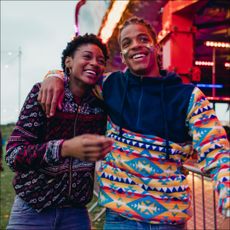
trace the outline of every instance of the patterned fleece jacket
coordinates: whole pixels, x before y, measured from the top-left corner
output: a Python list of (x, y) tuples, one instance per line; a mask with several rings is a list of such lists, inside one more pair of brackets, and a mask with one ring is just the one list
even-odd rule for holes
[(115, 139), (114, 148), (102, 162), (98, 172), (98, 179), (100, 188), (99, 203), (103, 206), (109, 208), (123, 216), (130, 219), (149, 223), (174, 224), (183, 224), (191, 217), (191, 192), (182, 166), (184, 161), (190, 157), (194, 149), (198, 154), (198, 164), (202, 171), (211, 175), (219, 195), (219, 211), (225, 215), (230, 215), (230, 172), (229, 143), (224, 129), (218, 120), (208, 100), (198, 88), (191, 84), (183, 84), (178, 76), (174, 73), (166, 73), (158, 77), (147, 77), (135, 76), (128, 70), (124, 73), (118, 71), (106, 77), (102, 86), (102, 92), (109, 116), (107, 135)]
[(102, 103), (91, 93), (82, 99), (74, 98), (68, 86), (68, 82), (65, 80), (65, 92), (61, 110), (57, 110), (55, 116), (51, 118), (47, 118), (37, 100), (40, 84), (34, 85), (26, 100), (20, 113), (19, 118), (7, 144), (6, 162), (15, 173), (13, 185), (17, 195), (19, 196), (31, 206), (39, 212), (46, 208), (53, 207), (84, 207), (91, 199), (93, 194), (94, 176), (94, 164), (89, 162), (80, 161), (79, 159), (67, 157), (63, 158), (60, 154), (62, 144), (64, 140), (69, 139), (75, 136), (87, 133), (98, 134), (104, 134), (106, 126), (106, 115)]

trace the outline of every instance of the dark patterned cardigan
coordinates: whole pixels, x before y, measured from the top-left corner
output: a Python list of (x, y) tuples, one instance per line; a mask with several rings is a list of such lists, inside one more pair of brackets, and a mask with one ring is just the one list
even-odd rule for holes
[(26, 100), (20, 113), (19, 118), (7, 144), (6, 162), (15, 173), (13, 185), (17, 195), (19, 196), (31, 206), (39, 212), (48, 207), (84, 207), (92, 199), (94, 179), (94, 164), (90, 162), (83, 162), (78, 159), (69, 157), (63, 158), (60, 154), (62, 144), (64, 140), (69, 139), (75, 136), (87, 133), (96, 134), (104, 134), (106, 126), (106, 114), (101, 101), (91, 94), (81, 100), (74, 98), (68, 86), (68, 81), (65, 84), (65, 94), (61, 110), (57, 110), (55, 116), (51, 118), (47, 118), (37, 100), (40, 84), (34, 85)]

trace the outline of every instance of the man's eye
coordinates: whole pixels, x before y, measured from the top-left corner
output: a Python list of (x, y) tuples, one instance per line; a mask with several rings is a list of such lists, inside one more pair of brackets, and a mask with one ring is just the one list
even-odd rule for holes
[(126, 41), (122, 43), (122, 47), (125, 48), (130, 44), (130, 41)]
[(140, 37), (140, 39), (139, 40), (143, 43), (149, 42), (149, 41), (148, 37)]

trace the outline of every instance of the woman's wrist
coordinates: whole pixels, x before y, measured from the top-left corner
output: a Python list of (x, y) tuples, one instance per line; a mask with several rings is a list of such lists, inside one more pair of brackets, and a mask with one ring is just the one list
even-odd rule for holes
[(70, 156), (69, 151), (69, 145), (68, 140), (65, 140), (62, 144), (61, 151), (61, 155), (62, 157), (66, 157)]

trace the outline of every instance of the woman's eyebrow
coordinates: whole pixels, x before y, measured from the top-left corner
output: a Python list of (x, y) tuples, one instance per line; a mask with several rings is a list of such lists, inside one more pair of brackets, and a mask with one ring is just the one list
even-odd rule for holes
[[(83, 53), (87, 53), (93, 55), (93, 52), (91, 51), (84, 50)], [(99, 54), (98, 57), (100, 57), (104, 58), (104, 55)]]

